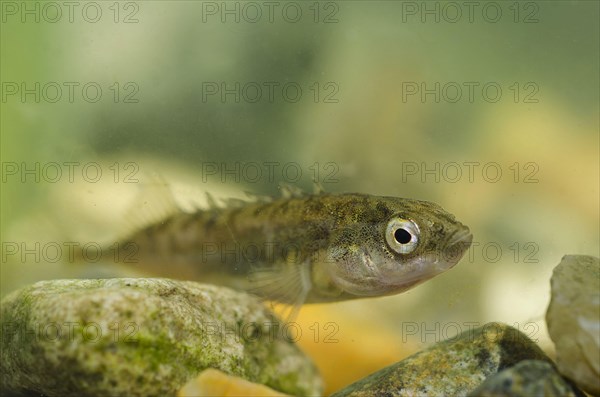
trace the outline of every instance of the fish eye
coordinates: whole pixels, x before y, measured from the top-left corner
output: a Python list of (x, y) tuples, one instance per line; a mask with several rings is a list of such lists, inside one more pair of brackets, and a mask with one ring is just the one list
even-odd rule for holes
[(395, 240), (400, 244), (407, 244), (412, 239), (412, 235), (405, 229), (399, 228), (395, 230), (394, 235)]
[(413, 251), (417, 247), (420, 232), (417, 224), (410, 220), (399, 218), (394, 218), (388, 223), (386, 231), (386, 241), (390, 248), (396, 252), (402, 254), (407, 254)]

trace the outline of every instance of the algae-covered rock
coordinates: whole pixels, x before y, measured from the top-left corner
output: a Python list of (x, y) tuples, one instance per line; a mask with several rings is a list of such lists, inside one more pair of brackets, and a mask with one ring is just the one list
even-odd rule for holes
[(566, 381), (549, 362), (534, 360), (525, 360), (513, 366), (489, 377), (474, 391), (468, 396), (477, 397), (529, 397), (533, 396), (556, 397), (584, 397), (584, 394)]
[(438, 343), (427, 349), (370, 375), (333, 394), (332, 397), (353, 396), (369, 397), (373, 396), (412, 396), (416, 395), (439, 396), (466, 395), (474, 390), (490, 375), (510, 367), (523, 360), (531, 359), (551, 361), (534, 342), (521, 332), (507, 325), (499, 323), (488, 323), (482, 327), (466, 331), (449, 340)]
[(175, 395), (178, 389), (206, 368), (215, 368), (232, 375), (293, 395), (320, 395), (322, 383), (313, 364), (285, 335), (285, 327), (256, 299), (249, 295), (218, 287), (189, 282), (181, 282), (164, 279), (106, 279), (102, 280), (57, 280), (40, 282), (7, 296), (2, 302), (0, 312), (2, 325), (0, 366), (2, 391), (18, 392), (32, 391), (51, 396), (97, 396), (101, 395), (162, 396)]
[(577, 383), (581, 388), (595, 395), (600, 396), (600, 260), (596, 257), (580, 255), (568, 255), (563, 257), (559, 265), (554, 269), (551, 281), (551, 300), (546, 315), (546, 320), (550, 336), (556, 345), (557, 366), (560, 372)]

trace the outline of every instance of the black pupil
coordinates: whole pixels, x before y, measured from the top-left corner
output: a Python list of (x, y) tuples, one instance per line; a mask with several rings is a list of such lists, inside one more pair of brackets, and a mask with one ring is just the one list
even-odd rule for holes
[(400, 228), (401, 229), (397, 229), (394, 233), (395, 240), (400, 244), (406, 244), (411, 241), (412, 236), (411, 235), (407, 230)]

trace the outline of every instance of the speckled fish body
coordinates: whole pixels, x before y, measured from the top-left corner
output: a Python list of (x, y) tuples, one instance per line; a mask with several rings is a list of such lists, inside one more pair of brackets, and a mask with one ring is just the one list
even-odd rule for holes
[(437, 205), (429, 202), (393, 197), (380, 197), (361, 194), (321, 194), (274, 199), (268, 202), (250, 202), (224, 208), (213, 208), (192, 213), (179, 212), (133, 233), (123, 242), (133, 243), (136, 248), (131, 265), (146, 273), (158, 276), (193, 280), (227, 286), (252, 292), (267, 299), (294, 304), (337, 301), (370, 296), (379, 296), (400, 293), (454, 266), (469, 246), (472, 238), (469, 229)]

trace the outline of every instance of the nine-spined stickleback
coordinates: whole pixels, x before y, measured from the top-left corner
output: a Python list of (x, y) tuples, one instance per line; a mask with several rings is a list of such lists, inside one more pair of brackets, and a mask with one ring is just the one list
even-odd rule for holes
[(211, 208), (190, 213), (175, 211), (162, 219), (131, 233), (119, 246), (125, 251), (119, 257), (133, 259), (131, 265), (149, 275), (199, 281), (249, 291), (270, 300), (294, 304), (327, 302), (400, 293), (449, 269), (457, 263), (471, 244), (472, 236), (468, 227), (457, 221), (455, 217), (434, 203), (404, 198), (374, 196), (363, 194), (333, 194), (323, 193), (307, 195), (290, 191), (282, 198), (239, 203), (221, 208), (213, 204)]

